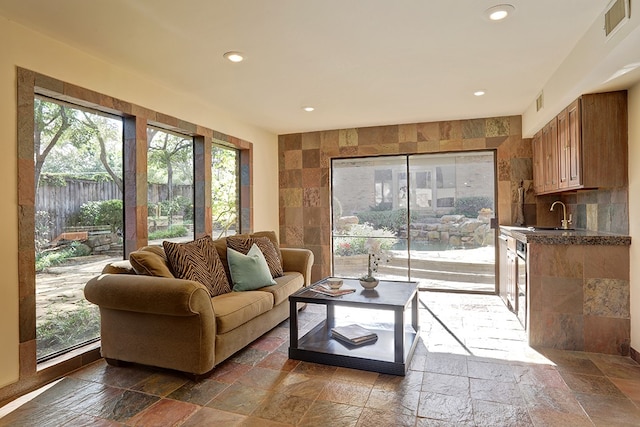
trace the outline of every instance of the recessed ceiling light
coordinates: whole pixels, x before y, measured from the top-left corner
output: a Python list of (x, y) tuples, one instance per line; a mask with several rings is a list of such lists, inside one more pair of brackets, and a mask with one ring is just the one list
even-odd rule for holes
[(315, 108), (311, 106), (306, 106), (302, 107), (303, 110), (307, 112), (311, 112), (315, 110)]
[(240, 62), (244, 60), (244, 57), (242, 53), (235, 51), (228, 51), (230, 52), (226, 52), (223, 56), (228, 60), (232, 62), (236, 63)]
[(485, 10), (484, 14), (489, 20), (494, 21), (499, 21), (503, 20), (515, 11), (514, 5), (506, 4), (500, 4), (502, 5), (497, 5)]
[(478, 97), (485, 95), (486, 92), (483, 90), (478, 90), (473, 93), (473, 94)]

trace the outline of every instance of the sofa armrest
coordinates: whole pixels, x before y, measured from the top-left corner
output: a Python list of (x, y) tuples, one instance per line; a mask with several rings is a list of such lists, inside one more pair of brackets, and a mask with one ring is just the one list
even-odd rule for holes
[(314, 256), (313, 252), (307, 249), (299, 248), (280, 248), (282, 255), (282, 259), (284, 271), (293, 271), (300, 272), (304, 278), (304, 286), (309, 286), (311, 279), (311, 270), (314, 260)]
[(118, 310), (176, 316), (190, 316), (208, 311), (213, 317), (213, 311), (209, 292), (202, 284), (187, 280), (123, 274), (103, 274), (89, 280), (85, 286), (84, 293), (87, 300), (101, 307)]

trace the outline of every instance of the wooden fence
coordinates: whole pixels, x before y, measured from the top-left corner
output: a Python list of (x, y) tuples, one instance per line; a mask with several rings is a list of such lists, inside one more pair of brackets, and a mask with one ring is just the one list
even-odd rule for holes
[[(62, 233), (71, 225), (69, 221), (79, 212), (81, 206), (88, 201), (100, 201), (123, 198), (122, 193), (115, 183), (111, 181), (101, 182), (97, 181), (73, 179), (65, 179), (65, 185), (54, 185), (44, 182), (40, 183), (36, 196), (36, 212), (43, 211), (49, 213), (50, 229), (48, 240), (53, 240)], [(148, 204), (154, 204), (168, 199), (168, 186), (164, 184), (148, 184)], [(189, 185), (173, 185), (173, 197), (181, 196), (189, 199), (193, 199), (193, 187)]]

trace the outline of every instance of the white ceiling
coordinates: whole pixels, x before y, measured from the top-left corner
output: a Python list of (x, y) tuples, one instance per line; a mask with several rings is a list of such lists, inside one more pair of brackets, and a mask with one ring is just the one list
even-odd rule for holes
[[(493, 23), (485, 19), (482, 11), (502, 1), (483, 0), (93, 0), (0, 0), (0, 15), (136, 73), (146, 75), (164, 85), (195, 96), (220, 107), (244, 121), (278, 134), (327, 129), (522, 114), (594, 21), (602, 13), (609, 0), (508, 0), (517, 10), (508, 21)], [(241, 50), (247, 59), (237, 65), (222, 59), (224, 51)], [(312, 114), (300, 110), (304, 104), (317, 108)], [(485, 89), (485, 97), (474, 97), (474, 90)]]

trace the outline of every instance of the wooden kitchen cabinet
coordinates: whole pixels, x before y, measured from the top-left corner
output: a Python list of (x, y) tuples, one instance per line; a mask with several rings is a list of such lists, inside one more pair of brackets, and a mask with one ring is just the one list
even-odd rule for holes
[(534, 136), (532, 140), (533, 152), (533, 186), (535, 194), (541, 194), (544, 190), (544, 154), (542, 134), (542, 130), (539, 130)]
[(548, 194), (571, 190), (595, 188), (610, 188), (624, 186), (627, 182), (627, 101), (626, 90), (607, 93), (584, 95), (573, 102), (546, 125), (533, 139), (534, 163), (534, 191), (538, 194)]
[(550, 192), (558, 189), (558, 159), (557, 118), (554, 118), (543, 128), (542, 133), (544, 165), (543, 177), (544, 175), (543, 188), (543, 192)]

